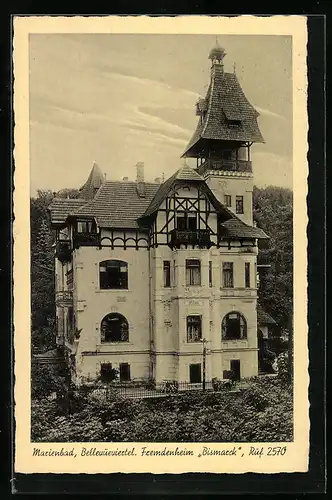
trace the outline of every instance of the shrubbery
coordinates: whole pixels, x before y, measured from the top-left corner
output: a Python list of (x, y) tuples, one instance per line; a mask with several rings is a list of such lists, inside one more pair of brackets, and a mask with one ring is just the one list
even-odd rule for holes
[(120, 397), (114, 392), (110, 391), (107, 395), (91, 389), (69, 392), (58, 400), (51, 401), (46, 398), (32, 402), (32, 441), (38, 442), (144, 442), (183, 442), (190, 441), (203, 442), (288, 441), (292, 440), (292, 425), (293, 419), (291, 390), (277, 377), (260, 377), (252, 379), (245, 390), (224, 390), (220, 392), (206, 392), (196, 391), (172, 394), (164, 397), (141, 399), (132, 399)]

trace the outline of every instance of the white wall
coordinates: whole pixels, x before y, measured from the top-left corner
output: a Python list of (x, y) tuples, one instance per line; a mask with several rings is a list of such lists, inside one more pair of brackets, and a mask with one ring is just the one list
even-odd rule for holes
[(220, 172), (218, 176), (217, 173), (207, 173), (206, 182), (220, 202), (224, 204), (224, 195), (230, 195), (232, 199), (232, 206), (230, 208), (235, 214), (236, 210), (236, 195), (243, 196), (244, 214), (236, 214), (236, 216), (249, 225), (252, 226), (253, 222), (252, 202), (253, 182), (253, 177), (235, 172), (228, 173), (224, 172)]

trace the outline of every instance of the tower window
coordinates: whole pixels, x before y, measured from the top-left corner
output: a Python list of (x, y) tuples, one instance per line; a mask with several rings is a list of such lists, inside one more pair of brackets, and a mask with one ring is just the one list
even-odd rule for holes
[(243, 200), (243, 196), (236, 196), (236, 213), (238, 214), (242, 214), (244, 213)]
[(191, 316), (187, 316), (187, 342), (199, 342), (202, 338), (202, 321), (201, 316), (197, 315), (193, 315)]
[(250, 264), (251, 263), (247, 262), (245, 264), (245, 286), (246, 288), (250, 288)]
[(163, 264), (164, 285), (164, 287), (170, 287), (171, 285), (170, 265), (170, 261), (164, 261)]
[(233, 262), (224, 262), (223, 265), (223, 287), (226, 288), (233, 288), (234, 284)]
[(247, 339), (247, 326), (246, 321), (243, 315), (237, 312), (228, 313), (223, 319), (222, 324), (222, 340), (232, 340)]
[(100, 285), (100, 289), (128, 289), (128, 265), (126, 262), (118, 260), (108, 260), (106, 261), (102, 261), (99, 265)]
[(101, 342), (127, 342), (129, 339), (129, 327), (127, 319), (122, 315), (118, 313), (110, 313), (104, 317), (101, 323)]
[(224, 195), (224, 203), (226, 207), (231, 207), (232, 205), (231, 195)]
[(197, 364), (190, 364), (189, 367), (189, 377), (190, 383), (201, 383), (201, 364), (199, 363)]
[(201, 265), (200, 260), (192, 259), (188, 260), (186, 260), (186, 286), (200, 286), (201, 284)]

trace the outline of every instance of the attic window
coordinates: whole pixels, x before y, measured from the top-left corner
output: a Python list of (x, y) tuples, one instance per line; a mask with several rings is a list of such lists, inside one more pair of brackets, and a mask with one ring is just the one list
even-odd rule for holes
[(237, 119), (230, 119), (226, 118), (226, 121), (228, 125), (233, 126), (239, 126), (241, 124), (241, 120)]
[(239, 110), (233, 109), (226, 109), (228, 110), (224, 110), (225, 119), (227, 124), (237, 126), (241, 124), (242, 120), (242, 118), (238, 111)]

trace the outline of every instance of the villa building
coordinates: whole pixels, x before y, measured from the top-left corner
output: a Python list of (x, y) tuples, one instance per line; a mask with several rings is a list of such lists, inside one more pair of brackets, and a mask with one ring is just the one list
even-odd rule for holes
[(136, 182), (106, 180), (96, 163), (76, 199), (54, 199), (50, 208), (52, 226), (56, 233), (55, 251), (57, 343), (65, 347), (74, 378), (78, 384), (85, 377), (95, 378), (100, 375), (106, 379), (110, 367), (118, 369), (120, 380), (151, 379), (158, 383), (167, 380), (196, 383), (202, 380), (202, 347), (206, 346), (206, 380), (226, 378), (231, 369), (238, 378), (258, 375), (257, 270), (258, 241), (269, 237), (254, 224), (252, 204), (253, 178), (250, 150), (253, 143), (264, 142), (257, 123), (258, 113), (247, 100), (234, 73), (225, 73), (223, 62), (225, 50), (218, 46), (211, 51), (211, 80), (206, 96), (195, 105), (199, 123), (182, 157), (196, 158), (196, 169), (184, 165), (165, 181), (145, 182), (143, 163), (137, 163)]

